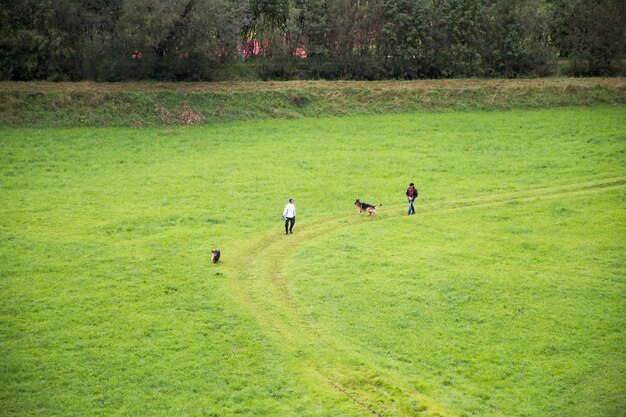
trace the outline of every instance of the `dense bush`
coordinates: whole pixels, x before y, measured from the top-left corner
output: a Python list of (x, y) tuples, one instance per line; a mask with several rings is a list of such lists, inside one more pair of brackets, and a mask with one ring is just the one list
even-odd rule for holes
[[(618, 72), (624, 53), (624, 8), (620, 0), (600, 0), (592, 4), (578, 0), (361, 0), (61, 0), (0, 0), (0, 80), (80, 80), (117, 81), (146, 79), (169, 80), (208, 80), (241, 78), (274, 79), (314, 78), (375, 80), (391, 78), (510, 77), (551, 75), (557, 71), (556, 57), (571, 57), (571, 72), (582, 75), (606, 75)], [(252, 65), (240, 66), (243, 60), (251, 60)], [(243, 68), (249, 71), (245, 74), (237, 74)]]

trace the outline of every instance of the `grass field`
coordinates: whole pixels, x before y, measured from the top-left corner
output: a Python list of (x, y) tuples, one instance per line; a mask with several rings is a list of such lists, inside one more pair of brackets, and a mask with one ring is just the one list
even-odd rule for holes
[[(172, 129), (85, 128), (41, 129), (0, 128), (0, 415), (143, 416), (551, 416), (623, 416), (626, 409), (625, 301), (626, 107), (598, 107), (378, 115), (239, 123)], [(295, 197), (298, 215), (293, 235), (283, 236), (281, 214), (288, 197)], [(404, 190), (412, 180), (420, 191), (416, 216), (406, 216)], [(355, 214), (354, 199), (383, 204), (376, 218)], [(212, 248), (222, 249), (219, 265), (209, 263)]]

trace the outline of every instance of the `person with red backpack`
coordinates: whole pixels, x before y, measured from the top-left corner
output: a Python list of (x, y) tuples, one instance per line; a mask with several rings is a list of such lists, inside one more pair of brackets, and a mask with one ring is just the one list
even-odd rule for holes
[(414, 183), (410, 183), (409, 187), (406, 192), (406, 194), (408, 201), (408, 215), (415, 214), (414, 204), (414, 200), (418, 197), (418, 190), (414, 187)]

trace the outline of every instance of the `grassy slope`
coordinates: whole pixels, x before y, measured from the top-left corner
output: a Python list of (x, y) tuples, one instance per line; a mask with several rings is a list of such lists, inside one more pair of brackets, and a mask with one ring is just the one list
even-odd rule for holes
[[(1, 129), (0, 324), (2, 349), (0, 397), (5, 415), (346, 415), (480, 415), (507, 416), (614, 415), (623, 409), (623, 253), (620, 243), (626, 227), (623, 213), (625, 116), (623, 107), (578, 109), (398, 115), (237, 124), (185, 129)], [(282, 237), (279, 215), (288, 196), (295, 195), (299, 213), (295, 236)], [(403, 193), (407, 180), (415, 180), (421, 191), (418, 217), (403, 217)], [(354, 215), (352, 202), (357, 198), (386, 204), (376, 220)], [(210, 265), (208, 250), (219, 246), (224, 254), (221, 266)]]
[(179, 83), (142, 83), (104, 84), (92, 83), (0, 82), (0, 125), (30, 127), (116, 126), (130, 127), (193, 124), (210, 124), (233, 121), (267, 119), (286, 119), (327, 116), (451, 110), (485, 110), (519, 108), (536, 108), (556, 106), (611, 105), (626, 103), (626, 85), (623, 78), (555, 78), (530, 80), (440, 80), (395, 82), (334, 82), (312, 81), (301, 82)]

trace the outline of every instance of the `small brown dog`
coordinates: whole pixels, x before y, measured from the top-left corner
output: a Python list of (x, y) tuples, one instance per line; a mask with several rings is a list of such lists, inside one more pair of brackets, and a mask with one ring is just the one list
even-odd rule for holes
[(212, 255), (211, 259), (212, 263), (216, 263), (219, 261), (221, 254), (220, 250), (218, 249), (214, 249), (216, 250), (212, 250)]
[(357, 199), (354, 204), (357, 208), (357, 213), (368, 213), (371, 215), (376, 215), (376, 210), (383, 205), (381, 204), (375, 206), (370, 204), (361, 202)]

